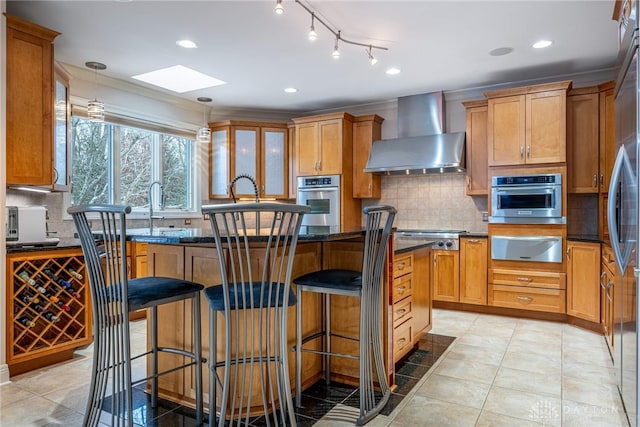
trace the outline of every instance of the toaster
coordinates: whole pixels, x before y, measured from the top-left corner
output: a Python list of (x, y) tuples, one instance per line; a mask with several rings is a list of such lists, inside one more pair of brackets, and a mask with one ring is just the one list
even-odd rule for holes
[(47, 238), (47, 211), (45, 207), (41, 206), (21, 207), (11, 206), (7, 206), (6, 233), (6, 242), (7, 246), (56, 246), (59, 242), (59, 238)]

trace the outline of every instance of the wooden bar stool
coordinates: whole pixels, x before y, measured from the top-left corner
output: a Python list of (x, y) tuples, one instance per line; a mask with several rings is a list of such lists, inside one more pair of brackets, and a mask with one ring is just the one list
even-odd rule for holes
[[(150, 380), (152, 408), (157, 406), (158, 390), (157, 377), (177, 370), (193, 367), (196, 384), (196, 425), (203, 423), (203, 398), (201, 344), (200, 292), (204, 287), (200, 284), (178, 279), (154, 276), (128, 280), (126, 244), (126, 215), (132, 211), (129, 206), (107, 205), (83, 205), (69, 208), (82, 246), (91, 292), (93, 319), (94, 349), (92, 380), (83, 426), (98, 426), (105, 399), (111, 398), (111, 426), (133, 426), (133, 386)], [(183, 349), (158, 347), (158, 306), (178, 301), (191, 299), (193, 309), (193, 348), (189, 351)], [(146, 352), (132, 357), (130, 351), (129, 312), (148, 307), (150, 313), (148, 330), (150, 334), (150, 349)], [(157, 372), (159, 351), (183, 356), (188, 360), (185, 364), (163, 372)], [(150, 355), (151, 374), (140, 380), (132, 381), (131, 360)], [(101, 234), (98, 248), (86, 214), (96, 215), (96, 219), (90, 218), (99, 226), (97, 231)]]
[[(386, 405), (391, 393), (387, 381), (383, 358), (381, 298), (383, 285), (382, 274), (384, 270), (386, 251), (396, 211), (392, 206), (372, 206), (363, 209), (366, 216), (366, 229), (362, 270), (358, 271), (338, 269), (327, 269), (309, 273), (295, 279), (297, 304), (296, 339), (295, 351), (296, 355), (296, 406), (301, 407), (301, 389), (302, 353), (306, 352), (324, 355), (325, 378), (328, 384), (330, 380), (330, 357), (334, 356), (359, 359), (359, 378), (360, 414), (357, 420), (357, 425), (363, 425), (375, 417)], [(359, 340), (359, 354), (355, 355), (331, 352), (330, 295), (354, 296), (360, 298)], [(313, 292), (325, 294), (325, 315), (323, 331), (306, 337), (302, 337), (302, 292)], [(304, 343), (324, 337), (324, 349), (321, 351), (303, 348)], [(377, 399), (375, 390), (376, 382), (381, 392)]]
[[(248, 425), (252, 418), (263, 414), (266, 418), (266, 425), (296, 426), (296, 422), (292, 398), (288, 362), (287, 324), (288, 308), (296, 303), (296, 297), (290, 287), (291, 274), (302, 217), (311, 210), (305, 206), (276, 203), (250, 203), (203, 206), (202, 213), (209, 216), (218, 256), (222, 283), (205, 289), (205, 294), (210, 306), (209, 339), (209, 426)], [(218, 334), (224, 334), (224, 348), (218, 350)], [(224, 324), (224, 330), (218, 331), (218, 317)], [(262, 230), (248, 224), (262, 224)], [(217, 397), (218, 388), (222, 394), (219, 403)]]

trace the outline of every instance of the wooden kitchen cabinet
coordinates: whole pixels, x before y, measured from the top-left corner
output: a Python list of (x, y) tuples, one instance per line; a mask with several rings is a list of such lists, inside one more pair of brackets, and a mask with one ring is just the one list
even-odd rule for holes
[(383, 118), (375, 115), (355, 117), (353, 121), (353, 198), (374, 198), (379, 199), (381, 196), (381, 179), (380, 175), (367, 172), (364, 172), (369, 156), (373, 141), (381, 140), (381, 130)]
[(466, 180), (466, 195), (487, 195), (489, 186), (488, 179), (487, 125), (488, 105), (487, 100), (480, 100), (476, 101), (469, 101), (461, 103), (466, 107)]
[(566, 103), (567, 91), (571, 86), (570, 80), (556, 83), (492, 91), (484, 93), (488, 100), (488, 166), (561, 163), (566, 162)]
[(417, 344), (420, 339), (432, 329), (432, 298), (431, 275), (431, 248), (425, 247), (413, 251), (414, 260), (413, 261), (413, 274), (414, 278), (413, 295), (413, 345)]
[(439, 301), (459, 302), (459, 251), (433, 250), (432, 255), (433, 262), (432, 269), (432, 285), (434, 294), (433, 299)]
[(600, 323), (600, 275), (601, 265), (600, 243), (593, 243), (569, 241), (567, 247), (567, 314), (573, 316), (596, 323)]
[[(246, 174), (256, 179), (260, 198), (288, 199), (290, 194), (288, 164), (288, 135), (287, 124), (228, 120), (228, 121), (210, 123), (212, 135), (212, 141), (209, 147), (209, 169), (210, 173), (209, 194), (210, 199), (231, 197), (228, 185), (237, 175)], [(253, 185), (248, 180), (242, 179), (237, 181), (234, 187), (234, 193), (236, 197), (255, 197)]]
[(392, 301), (393, 305), (392, 309), (393, 331), (393, 359), (396, 363), (413, 348), (414, 325), (412, 321), (413, 317), (414, 297), (414, 277), (413, 273), (414, 263), (414, 257), (412, 252), (394, 256), (392, 269), (393, 273), (392, 278)]
[(523, 269), (507, 269), (495, 268), (489, 269), (488, 305), (493, 306), (556, 313), (566, 313), (566, 274), (558, 272), (530, 270), (526, 263), (519, 263)]
[(289, 193), (289, 199), (297, 200), (297, 178), (296, 174), (297, 166), (297, 157), (295, 149), (295, 126), (292, 122), (287, 124), (288, 134), (288, 140), (289, 164), (288, 171)]
[[(6, 354), (10, 375), (15, 375), (73, 358), (74, 349), (88, 345), (92, 340), (92, 316), (89, 285), (82, 250), (78, 248), (9, 253), (6, 258), (6, 314), (5, 323), (7, 343)], [(60, 284), (60, 280), (64, 281), (71, 286)]]
[(342, 185), (352, 187), (353, 155), (353, 116), (345, 112), (299, 118), (294, 118), (296, 133), (295, 139), (297, 176), (308, 176), (342, 174)]
[(600, 188), (599, 173), (600, 162), (599, 155), (600, 151), (599, 146), (599, 119), (600, 115), (599, 106), (600, 94), (597, 86), (577, 89), (572, 89), (567, 99), (567, 193), (598, 193)]
[(619, 277), (615, 263), (615, 259), (611, 247), (607, 245), (602, 245), (601, 255), (600, 298), (601, 307), (600, 308), (600, 321), (611, 358), (613, 358), (615, 344), (614, 339), (614, 331), (616, 320), (620, 322), (620, 310), (619, 301), (616, 296), (620, 286)]
[(487, 238), (467, 237), (460, 237), (460, 267), (459, 302), (464, 303), (482, 305), (487, 305), (487, 292), (488, 242)]
[(617, 153), (615, 150), (616, 143), (615, 136), (615, 98), (614, 94), (615, 82), (612, 81), (599, 85), (599, 128), (600, 150), (600, 169), (599, 190), (601, 194), (608, 193), (613, 167)]
[(6, 14), (6, 176), (6, 185), (24, 185), (53, 187), (56, 183), (54, 165), (55, 142), (54, 137), (55, 109), (54, 104), (54, 50), (53, 41), (60, 33)]

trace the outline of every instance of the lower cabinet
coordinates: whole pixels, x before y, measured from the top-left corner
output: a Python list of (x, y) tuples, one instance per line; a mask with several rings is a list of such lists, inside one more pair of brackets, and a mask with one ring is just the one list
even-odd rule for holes
[(567, 314), (573, 316), (596, 323), (600, 322), (600, 282), (599, 280), (601, 267), (600, 264), (600, 243), (593, 243), (569, 241), (567, 245)]
[(432, 269), (432, 284), (434, 291), (434, 300), (440, 301), (459, 302), (459, 251), (433, 250), (432, 253), (433, 262)]
[(430, 285), (431, 267), (431, 250), (428, 246), (394, 256), (393, 263), (393, 281), (391, 298), (393, 303), (393, 358), (395, 363), (406, 355), (432, 327), (432, 289)]
[(620, 319), (619, 312), (620, 308), (616, 302), (615, 293), (619, 292), (618, 288), (620, 284), (615, 264), (615, 259), (612, 250), (610, 246), (603, 245), (602, 248), (600, 286), (600, 322), (610, 354), (613, 358), (615, 344), (614, 339), (614, 328), (616, 319)]
[(487, 238), (475, 238), (460, 237), (460, 267), (459, 302), (468, 304), (487, 305), (487, 278), (488, 258), (487, 249), (488, 243)]
[(557, 313), (566, 313), (566, 274), (559, 272), (493, 268), (489, 269), (488, 304), (491, 306)]

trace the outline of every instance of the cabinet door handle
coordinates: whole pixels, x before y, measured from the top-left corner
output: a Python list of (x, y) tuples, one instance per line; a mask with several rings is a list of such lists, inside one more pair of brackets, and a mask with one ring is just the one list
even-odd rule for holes
[(607, 283), (606, 290), (608, 290), (612, 287), (614, 283), (613, 281), (610, 281)]
[(318, 171), (321, 171), (322, 169), (322, 164), (320, 159), (318, 162)]
[(398, 340), (397, 339), (396, 344), (399, 346), (401, 346), (405, 344), (407, 340), (406, 338), (402, 338)]
[(532, 157), (530, 156), (531, 152), (531, 147), (529, 146), (527, 146), (527, 158), (528, 158)]
[(407, 310), (403, 308), (403, 309), (396, 311), (397, 318), (399, 319), (404, 317), (408, 312), (408, 310)]
[(397, 287), (396, 290), (398, 294), (402, 294), (407, 290), (406, 286), (399, 286), (401, 287)]
[(477, 239), (469, 239), (467, 242), (471, 244), (475, 244), (479, 243), (479, 240)]
[(524, 157), (524, 147), (522, 146), (520, 146), (520, 158), (523, 159)]
[(567, 248), (566, 250), (566, 254), (568, 261), (570, 258), (570, 248)]
[(517, 280), (523, 282), (532, 282), (533, 279), (526, 277), (517, 277)]
[(600, 186), (602, 187), (604, 184), (604, 175), (602, 174), (600, 174)]
[(372, 189), (372, 185), (370, 182), (368, 185), (368, 190), (370, 193)]
[(396, 267), (397, 267), (398, 270), (403, 270), (405, 266), (405, 262), (399, 262)]
[(534, 299), (533, 298), (526, 296), (517, 296), (516, 298), (521, 301), (526, 302), (530, 302)]
[(597, 187), (598, 182), (598, 178), (597, 174), (594, 174), (593, 179), (593, 186), (594, 188)]

